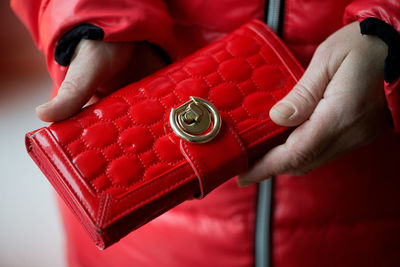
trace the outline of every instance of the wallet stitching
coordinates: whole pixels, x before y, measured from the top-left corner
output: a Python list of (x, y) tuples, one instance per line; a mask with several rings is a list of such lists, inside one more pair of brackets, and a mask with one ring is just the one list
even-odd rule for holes
[[(94, 233), (87, 224), (87, 222), (81, 217), (79, 212), (73, 208), (74, 205), (70, 202), (73, 202), (71, 198), (71, 201), (68, 201), (70, 198), (67, 193), (58, 186), (56, 186), (55, 189), (59, 189), (60, 190), (60, 194), (63, 199), (64, 196), (67, 206), (72, 209), (72, 213), (75, 214), (78, 220), (83, 226), (87, 231), (92, 238), (98, 242), (100, 242), (99, 237), (94, 234)], [(32, 153), (30, 154), (36, 161), (41, 170), (46, 174), (49, 174), (48, 169), (49, 168), (44, 167), (36, 153), (32, 151), (36, 149), (30, 144), (30, 146)], [(86, 213), (87, 212), (89, 211), (89, 215), (91, 215), (90, 211), (85, 204), (81, 203), (84, 205), (83, 209), (87, 208), (86, 209)], [(43, 151), (41, 152), (45, 155), (47, 155), (48, 154)], [(73, 189), (71, 191), (74, 193)]]
[[(45, 134), (48, 135), (48, 141), (53, 143), (54, 147), (58, 148), (57, 149), (53, 151), (57, 153), (58, 153), (60, 158), (65, 164), (66, 167), (73, 171), (75, 177), (76, 176), (78, 175), (75, 172), (77, 171), (73, 169), (69, 163), (70, 162), (65, 159), (65, 155), (62, 154), (60, 146), (57, 145), (57, 141), (56, 143), (51, 137), (47, 131), (46, 130)], [(79, 179), (80, 182), (83, 183), (87, 190), (90, 192), (92, 191), (87, 185), (87, 184), (82, 181), (82, 179)], [(53, 164), (59, 173), (63, 173), (61, 171), (53, 161)], [(67, 180), (64, 181), (67, 181), (70, 187), (72, 188), (70, 184)], [(91, 195), (94, 196), (94, 194)], [(82, 176), (83, 179), (84, 181), (84, 179)], [(72, 162), (71, 163), (72, 165)]]
[[(250, 118), (254, 116), (249, 115), (251, 114), (250, 113), (243, 103), (246, 96), (240, 87), (241, 86), (237, 86), (241, 92), (243, 96), (243, 98), (241, 102), (241, 106), (245, 111)], [(263, 91), (255, 82), (253, 78), (252, 77), (255, 70), (255, 68), (253, 68), (251, 64), (248, 65), (252, 68), (251, 73), (251, 74), (248, 80), (252, 82), (252, 83), (258, 90), (259, 91)], [(224, 49), (234, 58), (243, 58), (241, 57), (235, 57), (228, 49)], [(261, 54), (261, 49), (259, 48), (257, 52), (251, 55)], [(268, 62), (263, 57), (264, 63), (263, 65), (268, 64)], [(262, 48), (262, 44), (259, 43), (261, 42), (256, 42), (259, 44)], [(247, 61), (247, 57), (243, 57), (246, 61)], [(221, 75), (219, 71), (218, 69), (218, 73)], [(242, 36), (244, 35), (239, 35)], [(225, 79), (224, 77), (223, 79)]]
[[(118, 137), (115, 142), (116, 143), (117, 143), (120, 148), (124, 153), (118, 157), (113, 159), (110, 159), (107, 165), (105, 172), (107, 177), (110, 181), (111, 182), (111, 186), (107, 187), (101, 191), (103, 192), (109, 188), (112, 187), (122, 188), (128, 191), (128, 187), (123, 186), (115, 184), (109, 173), (109, 167), (112, 162), (124, 156), (135, 156), (140, 162), (142, 166), (142, 169), (145, 169), (145, 166), (142, 161), (140, 157), (132, 153), (128, 152), (127, 153), (120, 142), (119, 138), (122, 132), (123, 132), (121, 128), (117, 125), (116, 120), (115, 118), (112, 122), (118, 130), (119, 132)], [(130, 117), (130, 112), (133, 105), (128, 108), (128, 112), (124, 115), (127, 115), (131, 122), (131, 124), (134, 124), (134, 122), (131, 116)], [(129, 105), (129, 101), (122, 96), (121, 99), (122, 99)], [(142, 179), (136, 182), (140, 182), (143, 178), (144, 170), (143, 172), (141, 169)], [(132, 184), (128, 186), (133, 186)], [(123, 117), (125, 116), (121, 116), (121, 118)]]
[[(108, 159), (107, 168), (106, 166), (105, 172), (106, 176), (110, 182), (111, 186), (109, 186), (100, 190), (91, 182), (101, 177), (103, 173), (96, 175), (90, 179), (85, 179), (96, 192), (98, 194), (107, 190), (112, 187), (120, 188), (128, 190), (129, 187), (133, 187), (138, 183), (143, 182), (143, 179), (136, 182), (128, 186), (118, 185), (114, 183), (110, 177), (109, 172), (109, 165), (114, 161), (124, 156), (128, 155), (132, 156), (136, 156), (141, 163), (144, 170), (149, 168), (157, 164), (157, 163), (150, 165), (146, 168), (141, 158), (134, 153), (128, 152), (123, 148), (118, 139), (114, 142), (102, 148), (89, 146), (81, 137), (80, 135), (74, 140), (69, 142), (71, 143), (79, 140), (84, 144), (86, 148), (81, 154), (85, 151), (93, 150), (98, 151), (103, 155), (105, 159)], [(115, 120), (127, 116), (130, 118), (132, 124), (129, 128), (136, 126), (141, 126), (149, 130), (153, 137), (152, 147), (145, 151), (141, 153), (139, 153), (140, 155), (151, 150), (158, 156), (159, 162), (163, 162), (169, 165), (173, 163), (179, 162), (185, 159), (179, 159), (173, 162), (162, 160), (157, 150), (154, 146), (158, 139), (159, 139), (165, 135), (163, 135), (157, 138), (150, 127), (165, 120), (166, 119), (162, 118), (151, 124), (147, 125), (141, 124), (134, 121), (129, 112), (129, 109), (127, 113), (112, 119), (103, 119), (99, 122), (97, 121), (85, 127), (83, 126), (82, 122), (77, 119), (75, 119), (81, 126), (82, 129), (86, 129), (95, 125), (102, 122), (109, 122), (113, 124), (119, 130), (119, 134), (123, 132), (120, 127), (116, 125)], [(103, 151), (104, 149), (116, 144), (118, 144), (124, 154), (120, 155), (113, 159), (108, 158)], [(130, 105), (134, 105), (123, 96), (113, 96), (111, 97), (121, 99), (125, 102)], [(163, 105), (164, 111), (168, 110), (164, 103), (162, 103), (160, 99), (148, 97), (159, 102)], [(142, 99), (134, 103), (136, 104), (144, 101), (148, 99)], [(69, 149), (69, 154), (73, 155)], [(163, 117), (165, 117), (166, 112), (165, 111)]]
[[(194, 75), (184, 67), (182, 69), (192, 78), (203, 80), (208, 86), (207, 94), (207, 98), (210, 99), (212, 98), (213, 92), (212, 94), (214, 88), (224, 83), (228, 83), (233, 85), (238, 88), (242, 95), (241, 105), (242, 103), (243, 105), (243, 97), (245, 97), (245, 95), (241, 90), (235, 83), (231, 81), (227, 81), (225, 78), (218, 69), (213, 72), (219, 75), (222, 81), (223, 82), (218, 83), (213, 86), (205, 79), (205, 76), (200, 76)], [(233, 116), (230, 111), (236, 109), (234, 108), (229, 108), (219, 107), (219, 109), (228, 114), (232, 121), (235, 121), (235, 118)], [(218, 61), (212, 56), (211, 58), (215, 60), (218, 64)], [(232, 58), (238, 58), (240, 57), (236, 57), (231, 54)], [(248, 114), (249, 115), (248, 111), (245, 109)]]
[[(127, 191), (129, 191), (118, 195), (118, 198), (116, 200), (122, 199), (130, 196), (128, 195), (135, 192), (137, 192), (142, 188), (157, 181), (157, 179), (161, 179), (165, 176), (176, 171), (177, 170), (172, 170), (174, 171), (168, 171), (160, 174), (154, 177), (153, 176), (151, 180), (144, 180), (143, 178), (136, 182), (126, 187), (126, 186), (117, 185), (113, 185), (113, 187), (125, 189)], [(142, 187), (140, 188), (130, 188), (128, 187), (133, 187), (139, 183), (143, 183)], [(100, 192), (103, 193), (110, 194), (106, 192), (110, 187), (112, 186), (108, 186)], [(175, 162), (175, 165), (180, 163), (185, 162), (185, 159), (178, 160), (180, 161)], [(158, 162), (149, 166), (147, 169), (151, 167), (159, 164), (164, 162)], [(120, 195), (126, 195), (120, 198), (119, 197)], [(96, 179), (99, 178), (98, 176)], [(117, 159), (121, 157), (116, 158)]]
[(103, 193), (100, 197), (100, 198), (97, 214), (96, 223), (99, 227), (100, 223), (99, 223), (100, 221), (101, 212), (103, 205), (104, 197)]
[[(141, 89), (140, 93), (144, 95), (145, 99), (139, 99), (133, 103), (124, 97), (130, 95), (133, 93), (127, 92), (118, 96), (109, 96), (111, 97), (121, 99), (128, 104), (131, 105), (126, 113), (113, 119), (103, 119), (101, 120), (113, 123), (117, 129), (120, 129), (118, 125), (114, 122), (118, 119), (127, 116), (131, 119), (132, 127), (136, 125), (143, 126), (150, 131), (153, 136), (153, 143), (151, 148), (139, 154), (140, 155), (151, 150), (155, 153), (159, 160), (159, 162), (164, 162), (168, 164), (171, 162), (162, 160), (157, 150), (154, 146), (158, 139), (162, 137), (156, 138), (153, 131), (150, 127), (154, 124), (158, 123), (161, 121), (165, 121), (165, 117), (167, 113), (166, 105), (163, 103), (161, 99), (147, 96)], [(147, 125), (136, 123), (131, 116), (130, 112), (132, 107), (136, 104), (147, 100), (149, 99), (153, 99), (160, 103), (164, 108), (163, 118), (151, 124)], [(108, 160), (106, 173), (107, 177), (110, 181), (111, 186), (120, 187), (126, 189), (140, 182), (131, 184), (127, 187), (114, 184), (109, 175), (109, 164), (113, 161), (121, 157), (128, 155), (132, 155), (132, 153), (125, 151), (119, 141), (116, 141), (102, 148), (91, 148), (98, 151)], [(223, 82), (218, 83), (214, 86), (211, 86), (210, 82), (202, 76), (198, 77), (194, 75), (184, 66), (182, 69), (191, 77), (181, 80), (179, 83), (167, 73), (165, 75), (169, 80), (173, 81), (176, 85), (190, 78), (195, 78), (203, 80), (208, 86), (208, 96), (212, 96), (212, 89)], [(115, 144), (118, 144), (123, 152), (123, 154), (118, 157), (111, 160), (105, 154), (105, 153), (101, 150)], [(255, 116), (250, 116), (249, 112), (243, 104), (243, 101), (246, 96), (239, 85), (229, 81), (239, 89), (242, 95), (242, 107), (249, 116), (249, 118), (253, 118)], [(94, 187), (97, 193), (103, 192), (109, 188), (100, 190), (99, 191), (92, 182), (101, 176), (101, 174), (96, 177), (89, 180), (90, 186)], [(259, 54), (264, 60), (262, 66), (268, 63), (260, 48), (251, 56)], [(263, 91), (250, 75), (249, 82), (250, 80), (259, 91)], [(243, 58), (241, 57), (233, 56), (231, 52), (226, 47), (226, 43), (224, 40), (224, 50), (231, 55), (232, 58)], [(226, 82), (225, 78), (221, 74), (217, 68), (217, 70), (207, 75), (215, 73), (219, 75), (222, 81)], [(248, 57), (243, 57), (247, 62), (251, 68), (253, 73), (256, 68), (248, 61)], [(238, 122), (232, 114), (231, 112), (234, 108), (227, 112), (234, 122)], [(146, 168), (140, 156), (137, 156), (142, 165), (144, 170), (154, 165), (151, 165)], [(203, 55), (207, 55), (218, 63), (220, 63), (214, 56), (204, 52)], [(181, 101), (181, 99), (174, 89), (170, 92), (173, 94)], [(82, 123), (78, 121), (84, 130), (85, 129), (98, 123), (97, 121), (89, 126), (83, 127)], [(90, 150), (88, 144), (83, 140), (81, 140), (86, 147), (85, 151)], [(259, 44), (260, 44), (258, 34), (254, 33), (258, 38), (253, 40)], [(69, 142), (71, 143), (82, 139), (79, 135), (76, 140)], [(71, 151), (67, 148), (68, 152), (72, 155)], [(252, 143), (252, 144), (262, 139), (261, 138)], [(276, 98), (271, 94), (269, 94), (274, 99)], [(184, 160), (180, 158), (177, 162)], [(225, 59), (220, 62), (226, 61), (228, 59)], [(262, 43), (261, 46), (266, 44)], [(247, 120), (243, 120), (242, 122)]]
[(111, 222), (120, 217), (125, 215), (145, 203), (153, 200), (157, 198), (161, 195), (165, 194), (165, 192), (169, 191), (174, 188), (178, 185), (185, 183), (188, 179), (189, 180), (196, 176), (195, 175), (191, 175), (191, 176), (185, 178), (175, 183), (169, 187), (154, 195), (152, 195), (152, 197), (147, 198), (141, 201), (135, 205), (126, 210), (123, 211), (116, 214), (107, 220), (107, 224), (111, 223)]
[[(71, 170), (72, 170), (72, 175), (76, 177), (78, 177), (79, 182), (82, 183), (81, 179), (79, 179), (79, 178), (72, 167), (68, 164), (68, 161), (66, 161), (60, 150), (60, 148), (50, 135), (48, 131), (44, 131), (44, 135), (47, 135), (47, 139), (48, 141), (53, 143), (53, 151), (54, 153), (58, 153), (58, 155), (63, 162), (64, 162), (64, 166), (65, 166)], [(86, 204), (75, 192), (67, 179), (62, 178), (64, 176), (60, 175), (59, 175), (61, 178), (68, 186), (70, 190), (78, 201), (79, 201), (79, 203), (83, 205), (83, 209), (84, 207), (88, 213), (91, 215), (91, 219), (95, 221), (93, 212)], [(52, 162), (53, 167), (57, 170), (58, 174), (62, 173), (53, 160), (51, 160), (48, 156), (48, 160)], [(91, 192), (85, 183), (83, 183), (84, 187), (90, 192)]]
[(108, 197), (107, 200), (108, 200), (106, 204), (105, 206), (104, 204), (104, 210), (101, 223), (102, 227), (104, 223), (104, 222), (108, 215), (111, 204), (111, 197)]
[(243, 153), (242, 156), (244, 156), (244, 160), (245, 168), (246, 170), (247, 168), (248, 157), (246, 148), (244, 146), (242, 141), (238, 135), (231, 127), (227, 126), (229, 130), (232, 134), (239, 145)]
[[(108, 216), (111, 204), (112, 196), (110, 195), (106, 195), (110, 197), (104, 199), (103, 195), (101, 195), (100, 198), (100, 203), (99, 210), (97, 216), (97, 223), (103, 223), (104, 219)], [(165, 189), (161, 192), (155, 196), (154, 196), (147, 198), (136, 205), (133, 209), (135, 208), (142, 203), (149, 200), (156, 198), (159, 194), (163, 194), (166, 191), (180, 183), (181, 183), (192, 177), (196, 177), (193, 175), (190, 176), (185, 178), (177, 182), (169, 188)], [(150, 127), (154, 124), (144, 125), (150, 131), (153, 136), (153, 143), (152, 148), (149, 149), (142, 153), (148, 152), (148, 151), (153, 150), (158, 158), (160, 162), (167, 162), (161, 160), (157, 150), (154, 150), (153, 149), (154, 145), (158, 139), (162, 137), (162, 136), (158, 138), (154, 138), (154, 133)], [(247, 135), (251, 134), (253, 130), (271, 124), (271, 121), (266, 121), (266, 122), (258, 125), (242, 132), (243, 135)], [(79, 140), (82, 142), (87, 149), (83, 150), (85, 151), (89, 150), (90, 147), (86, 144), (84, 140), (82, 140), (80, 135), (79, 134), (77, 139), (71, 141), (64, 147), (71, 156), (73, 159), (71, 151), (69, 150), (67, 146), (72, 143)], [(257, 140), (251, 142), (249, 146), (250, 146), (271, 135), (272, 135), (277, 132), (282, 130), (282, 128), (279, 128), (275, 130), (268, 133), (267, 135), (257, 139)], [(66, 161), (67, 155), (63, 154), (61, 148), (56, 148), (61, 151), (57, 151), (59, 152), (61, 156), (61, 160), (65, 162), (67, 166), (65, 167), (70, 169), (75, 170), (74, 169), (73, 165), (68, 165), (68, 161)], [(244, 95), (242, 90), (239, 85), (240, 84), (235, 84), (239, 89), (244, 97), (243, 99), (242, 97), (242, 108), (247, 112), (249, 119), (257, 118), (254, 116), (250, 116), (248, 111), (243, 104), (243, 100), (245, 99), (246, 95)], [(131, 116), (130, 111), (129, 113), (131, 106), (128, 110), (127, 114), (121, 115), (123, 116), (119, 116), (116, 118), (121, 118), (127, 115), (130, 119), (132, 124), (136, 125), (140, 125), (142, 124), (135, 123)], [(182, 165), (177, 168), (170, 173), (166, 173), (161, 176), (160, 181), (164, 177), (178, 171), (179, 168), (183, 168), (187, 165)], [(209, 86), (208, 91), (208, 96), (212, 95), (210, 94), (212, 88), (214, 88), (210, 86), (211, 84), (205, 77), (201, 77), (207, 84)], [(106, 146), (107, 147), (112, 145), (117, 144), (119, 145), (121, 149), (125, 154), (118, 157), (116, 159), (128, 154), (129, 153), (125, 153), (125, 151), (122, 147), (119, 141), (118, 141)], [(121, 201), (130, 195), (134, 192), (141, 191), (140, 189), (138, 190), (127, 193), (129, 194), (120, 199), (116, 199), (116, 201)], [(92, 216), (94, 216), (93, 215), (90, 210), (89, 208), (88, 210), (86, 204), (83, 203), (81, 199), (77, 197), (77, 198), (80, 202), (89, 212)], [(261, 89), (259, 87), (252, 78), (252, 75), (248, 80), (252, 82), (257, 89)], [(282, 57), (278, 57), (281, 59), (280, 61), (286, 68), (285, 67), (286, 73), (288, 68), (287, 63), (283, 62)], [(265, 57), (263, 53), (262, 54), (260, 48), (258, 52), (264, 60), (265, 61), (263, 65), (265, 65), (265, 63), (269, 63), (265, 60)], [(81, 184), (82, 182), (89, 191), (91, 191), (88, 189), (89, 185), (82, 181), (86, 181), (85, 179), (79, 179)], [(199, 171), (200, 173), (200, 169), (197, 164), (194, 160), (192, 156), (189, 152), (187, 152), (189, 156), (194, 162), (194, 164), (196, 164)], [(175, 91), (173, 89), (171, 93), (175, 95), (180, 101), (182, 101), (181, 99)], [(129, 212), (132, 208), (130, 210), (124, 211), (118, 214), (111, 219), (113, 219), (122, 214)], [(119, 127), (114, 122), (118, 119), (109, 120), (102, 120), (104, 121), (111, 121), (118, 129)], [(228, 127), (230, 131), (234, 134), (235, 138), (238, 142), (238, 137), (240, 141), (240, 138), (236, 135), (235, 135), (233, 131), (230, 127)], [(143, 188), (158, 181), (159, 180), (153, 180), (153, 181), (147, 184), (145, 184)], [(165, 108), (165, 103), (163, 103), (161, 99), (156, 98), (156, 100), (160, 102), (163, 107)], [(123, 96), (118, 96), (118, 98), (123, 99), (129, 104), (131, 104), (130, 102), (125, 99), (123, 94)], [(164, 113), (163, 115), (163, 119), (165, 119), (166, 115), (169, 112), (165, 109)], [(237, 121), (234, 117), (231, 112), (228, 112), (231, 118), (235, 121)], [(77, 171), (78, 173), (79, 169), (76, 169), (75, 172), (72, 172), (73, 176), (77, 176)], [(103, 213), (99, 214), (101, 206), (104, 206)], [(239, 141), (239, 144), (243, 152), (243, 144), (243, 143)], [(66, 180), (62, 178), (70, 188), (72, 188), (67, 180)], [(136, 157), (139, 159), (143, 166), (144, 166), (143, 162), (139, 156), (140, 154)], [(253, 73), (256, 68), (252, 67), (250, 63), (248, 61)], [(167, 74), (164, 74), (171, 80), (173, 80), (174, 79)], [(184, 79), (178, 83), (174, 81), (176, 85), (183, 81), (188, 79)], [(275, 99), (274, 95), (270, 94), (271, 98), (275, 100)], [(34, 156), (37, 160), (39, 163), (39, 160), (37, 156), (33, 154)], [(182, 162), (186, 160), (184, 159), (180, 159), (182, 160), (178, 160), (178, 162)], [(107, 163), (107, 169), (112, 160)], [(135, 104), (145, 100), (138, 100)], [(60, 169), (56, 167), (58, 173), (60, 173)], [(94, 181), (96, 179), (100, 177), (96, 177), (95, 179), (91, 179), (90, 181)], [(105, 158), (107, 159), (106, 154), (102, 153)], [(75, 196), (76, 197), (74, 189), (70, 191), (73, 192)], [(285, 59), (289, 56), (283, 55)], [(129, 93), (125, 93), (125, 95), (132, 95)], [(158, 163), (156, 163), (149, 166), (148, 167), (148, 168), (156, 164)], [(275, 54), (276, 55), (278, 51), (274, 50)], [(271, 48), (271, 45), (267, 42), (266, 44), (270, 46)], [(294, 77), (295, 77), (293, 73), (289, 73)], [(153, 124), (159, 123), (161, 120), (158, 121)], [(243, 120), (240, 122), (244, 122), (248, 120), (246, 119), (247, 120)], [(221, 75), (218, 71), (217, 69), (217, 74)], [(97, 122), (93, 123), (91, 126), (96, 124)], [(259, 33), (255, 32), (258, 37)], [(94, 187), (94, 186), (91, 182), (90, 185)], [(221, 76), (223, 80), (224, 80), (224, 76)], [(87, 127), (83, 127), (84, 130), (86, 128), (90, 126), (88, 126)], [(58, 143), (53, 141), (55, 140), (51, 140), (56, 144)], [(267, 30), (266, 32), (270, 35), (270, 34)], [(150, 97), (148, 97), (148, 99), (153, 99)], [(286, 50), (283, 49), (284, 53)], [(236, 123), (234, 126), (237, 127)], [(44, 166), (40, 164), (40, 166), (42, 166), (43, 167)], [(226, 48), (225, 46), (225, 50), (227, 50)], [(187, 146), (185, 149), (187, 150)], [(53, 161), (53, 165), (54, 167), (54, 163)], [(69, 164), (73, 164), (72, 162)], [(256, 39), (253, 40), (257, 41)], [(225, 58), (223, 61), (226, 60)], [(263, 45), (265, 45), (264, 42)], [(294, 79), (297, 80), (297, 78)], [(219, 82), (218, 85), (220, 84)], [(132, 106), (134, 105), (133, 103)], [(234, 110), (236, 109), (231, 109)], [(82, 177), (83, 178), (83, 174)]]
[[(201, 181), (202, 182), (203, 182), (204, 173), (203, 175), (202, 171), (194, 158), (191, 154), (188, 148), (187, 147), (187, 141), (186, 143), (184, 140), (183, 145), (185, 149), (186, 154), (187, 154), (195, 166), (198, 173), (199, 173), (200, 177), (198, 177)], [(200, 183), (202, 184), (204, 183)]]
[[(152, 200), (159, 197), (161, 195), (179, 185), (186, 182), (186, 181), (191, 179), (197, 176), (193, 175), (184, 178), (176, 182), (172, 185), (158, 193), (146, 198), (130, 208), (116, 214), (112, 217), (107, 220), (107, 223), (109, 223), (119, 216), (124, 215), (135, 209), (139, 206), (140, 206), (144, 203)], [(138, 190), (134, 192), (145, 190), (144, 189), (144, 188), (150, 186), (157, 181), (161, 181), (163, 178), (164, 180), (167, 175), (171, 175), (181, 169), (187, 166), (186, 165), (185, 163), (184, 165), (180, 166), (175, 169), (170, 173), (164, 175), (157, 180), (155, 180), (150, 183), (146, 184)], [(118, 202), (130, 197), (129, 195), (126, 196), (120, 199), (114, 199), (111, 197), (114, 202)], [(128, 193), (132, 195), (133, 192)]]
[[(97, 197), (100, 191), (91, 181), (92, 181), (96, 178), (101, 177), (101, 174), (102, 176), (104, 170), (100, 168), (99, 173), (98, 173), (89, 179), (84, 178), (85, 182), (86, 180), (88, 184), (84, 183), (88, 186), (90, 186), (92, 191), (95, 190)], [(105, 159), (108, 159), (103, 150), (96, 147), (92, 147), (87, 144), (83, 138), (82, 139), (80, 134), (79, 138), (81, 141), (86, 147), (86, 149), (78, 155), (80, 155), (86, 151), (97, 151), (102, 154)], [(94, 122), (96, 123), (89, 125), (91, 126), (83, 127), (83, 126), (82, 122), (78, 120), (74, 120), (76, 121), (80, 124), (83, 129), (86, 129), (92, 126), (97, 124), (99, 122)], [(107, 177), (111, 184), (113, 184), (113, 182), (108, 175), (107, 171), (108, 165), (108, 163), (105, 171), (105, 173), (104, 171), (106, 177)], [(82, 177), (86, 177), (79, 168), (76, 164), (74, 164), (76, 169), (77, 168), (80, 172), (82, 176)], [(114, 141), (113, 143), (109, 145), (111, 145), (115, 143)]]
[(108, 213), (110, 205), (110, 196), (111, 195), (107, 194), (105, 200), (101, 214), (100, 220), (99, 220), (98, 224), (100, 228), (103, 226), (104, 222), (104, 218), (106, 218), (106, 214)]
[[(161, 179), (165, 179), (165, 175), (166, 176), (173, 174), (173, 173), (178, 171), (181, 168), (185, 167), (186, 164), (183, 164), (182, 165), (180, 161), (181, 166), (175, 167), (172, 171), (164, 173), (161, 175), (160, 175), (158, 179), (154, 179), (145, 184), (141, 187), (134, 190), (128, 193), (124, 196), (120, 198), (113, 198), (115, 202), (116, 201), (121, 201), (126, 198), (129, 198), (132, 193), (139, 192), (144, 188), (148, 186), (150, 186), (154, 183), (161, 180)], [(182, 163), (184, 163), (184, 160), (182, 160)]]
[[(282, 127), (269, 132), (265, 135), (257, 139), (252, 141), (252, 142), (248, 144), (248, 147), (250, 147), (256, 143), (257, 143), (262, 140), (267, 138), (272, 135), (280, 131), (282, 131)], [(264, 123), (266, 124), (261, 124), (255, 127), (251, 128), (251, 130), (250, 131), (246, 131), (242, 133), (241, 134), (241, 135), (245, 135), (250, 134), (252, 133), (253, 129), (259, 128), (263, 126), (267, 126), (268, 124), (272, 123), (272, 121), (268, 121)]]
[[(130, 191), (133, 189), (128, 187), (133, 187), (139, 183), (144, 182), (145, 182), (144, 177), (144, 171), (142, 171), (142, 179), (139, 180), (127, 186), (119, 185), (120, 184), (111, 183), (111, 186), (108, 186), (97, 192), (99, 194), (106, 191), (110, 188), (113, 187), (128, 190), (126, 191)], [(164, 160), (159, 159), (159, 160), (160, 161), (150, 165), (145, 168), (143, 167), (144, 170), (146, 170), (153, 166), (157, 165), (160, 163), (164, 163), (169, 165), (174, 164), (176, 164), (184, 161), (184, 157), (179, 159), (173, 162), (169, 162)], [(126, 153), (124, 154), (119, 156), (115, 158), (108, 163), (108, 165), (112, 163), (114, 161), (120, 158), (127, 156), (134, 156), (141, 160), (140, 157), (133, 153)], [(92, 185), (93, 181), (99, 178), (104, 174), (100, 172), (100, 174), (93, 178), (87, 181)], [(149, 151), (156, 151), (155, 149), (151, 148), (139, 154), (140, 155)], [(109, 174), (107, 173), (109, 169), (107, 165), (106, 172), (107, 178), (109, 178)]]
[(183, 69), (182, 70), (186, 72), (191, 78), (200, 79), (204, 81), (206, 83), (208, 87), (208, 93), (213, 87), (205, 78), (204, 80), (204, 76), (201, 76), (195, 75), (191, 72), (188, 70), (186, 66), (185, 66), (181, 68)]
[[(201, 182), (201, 188), (202, 194), (203, 196), (212, 191), (208, 188), (204, 188), (204, 175), (201, 169), (189, 150), (187, 146), (187, 142), (182, 141), (185, 152), (193, 163), (196, 169), (200, 176), (199, 178)], [(240, 148), (242, 152), (242, 154), (241, 154), (244, 158), (243, 162), (244, 164), (244, 170), (248, 169), (247, 168), (248, 158), (246, 149), (243, 144), (239, 137), (234, 131), (231, 127), (227, 126), (227, 127), (232, 134)]]
[[(145, 202), (159, 196), (159, 195), (164, 193), (179, 184), (186, 181), (188, 179), (192, 177), (193, 176), (189, 176), (175, 183), (171, 186), (159, 193), (151, 197), (141, 201), (130, 209), (126, 211), (120, 213), (111, 218), (110, 220), (112, 220), (116, 217), (133, 209)], [(160, 181), (166, 177), (167, 175), (171, 175), (175, 172), (184, 167), (185, 167), (184, 163), (182, 166), (180, 166), (169, 173), (166, 173), (159, 178), (158, 180), (154, 180), (146, 184), (145, 184), (139, 189), (128, 193), (128, 195), (120, 199), (114, 199), (114, 201), (121, 201), (126, 198), (128, 198), (130, 194), (140, 191), (144, 190), (144, 188), (149, 186), (156, 182), (156, 181)], [(72, 191), (76, 199), (84, 206), (91, 216), (92, 220), (96, 220), (94, 218), (94, 214), (82, 200), (79, 196), (77, 196), (74, 190), (70, 190)], [(69, 166), (67, 161), (62, 157), (61, 156), (61, 160), (63, 160), (66, 166), (72, 170), (73, 172), (73, 169)], [(59, 173), (61, 173), (58, 167), (54, 165), (54, 162), (53, 164)], [(66, 180), (65, 180), (71, 189), (70, 183)], [(88, 189), (89, 189), (85, 183), (83, 183), (84, 186)], [(56, 144), (51, 138), (50, 137), (50, 141)], [(60, 153), (57, 149), (56, 152)], [(45, 134), (49, 134), (46, 132), (45, 130)], [(57, 144), (55, 147), (57, 147), (58, 148)], [(98, 223), (97, 220), (96, 223)], [(108, 206), (110, 205), (109, 203)]]
[[(280, 45), (279, 44), (279, 48), (273, 47), (268, 40), (267, 37), (261, 36), (259, 32), (257, 31), (263, 31), (271, 39), (276, 43), (281, 44), (282, 42), (265, 27), (260, 27), (259, 23), (256, 27), (256, 25), (249, 25), (248, 29), (254, 32), (259, 39), (263, 40), (263, 44), (268, 46), (280, 60), (280, 61), (287, 71), (292, 77), (296, 82), (298, 79), (292, 70), (290, 69), (288, 65), (287, 60), (284, 60), (283, 56), (286, 58), (288, 57), (291, 58), (289, 59), (294, 58), (288, 54), (288, 49), (284, 48), (284, 46)], [(301, 68), (301, 66), (297, 64), (294, 64), (296, 68)], [(282, 56), (277, 49), (282, 50), (280, 51), (284, 53)], [(293, 62), (291, 59), (291, 64), (293, 64)]]

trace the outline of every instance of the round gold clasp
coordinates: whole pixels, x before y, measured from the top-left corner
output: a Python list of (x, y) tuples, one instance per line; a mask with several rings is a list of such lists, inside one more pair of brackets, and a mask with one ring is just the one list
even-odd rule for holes
[(191, 96), (189, 101), (175, 109), (172, 107), (169, 119), (171, 127), (175, 134), (184, 139), (191, 142), (204, 143), (211, 141), (219, 132), (221, 125), (221, 118), (216, 108), (209, 102), (203, 99)]

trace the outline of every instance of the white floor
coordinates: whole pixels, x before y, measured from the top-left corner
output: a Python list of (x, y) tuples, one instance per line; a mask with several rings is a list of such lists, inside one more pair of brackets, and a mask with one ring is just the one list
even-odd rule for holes
[(54, 196), (55, 192), (51, 188), (49, 183), (26, 153), (24, 142), (24, 134), (45, 125), (36, 118), (34, 111), (34, 107), (48, 100), (51, 84), (50, 80), (46, 77), (39, 79), (24, 81), (10, 81), (0, 80), (0, 266), (33, 267), (65, 267), (65, 261), (63, 253), (63, 235), (60, 218), (58, 213)]

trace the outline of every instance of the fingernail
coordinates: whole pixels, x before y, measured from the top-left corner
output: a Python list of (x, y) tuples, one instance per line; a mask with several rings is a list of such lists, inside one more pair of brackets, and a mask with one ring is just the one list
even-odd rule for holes
[(254, 182), (247, 180), (241, 176), (238, 176), (237, 181), (238, 186), (241, 187), (246, 187), (252, 184)]
[(288, 119), (289, 118), (295, 113), (295, 109), (291, 103), (287, 102), (280, 102), (274, 106), (271, 110), (271, 112), (273, 112), (280, 117), (284, 119)]
[(51, 102), (47, 102), (47, 103), (40, 105), (36, 107), (36, 111), (39, 111), (43, 109), (48, 107), (50, 103)]

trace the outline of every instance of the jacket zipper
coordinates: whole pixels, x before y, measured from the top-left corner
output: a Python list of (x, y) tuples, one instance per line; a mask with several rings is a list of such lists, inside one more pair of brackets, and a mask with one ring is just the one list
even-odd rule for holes
[[(271, 230), (272, 204), (273, 182), (273, 177), (259, 183), (258, 189), (257, 206), (256, 214), (255, 235), (255, 267), (271, 267), (271, 250), (272, 250), (270, 242), (271, 238), (270, 236)], [(265, 0), (265, 13), (264, 20), (273, 31), (279, 34), (281, 27), (281, 22), (284, 0)]]
[(264, 20), (273, 31), (279, 35), (280, 34), (281, 22), (281, 16), (282, 14), (284, 1), (282, 0), (266, 0), (266, 6), (268, 3), (268, 7), (267, 12), (265, 15)]

